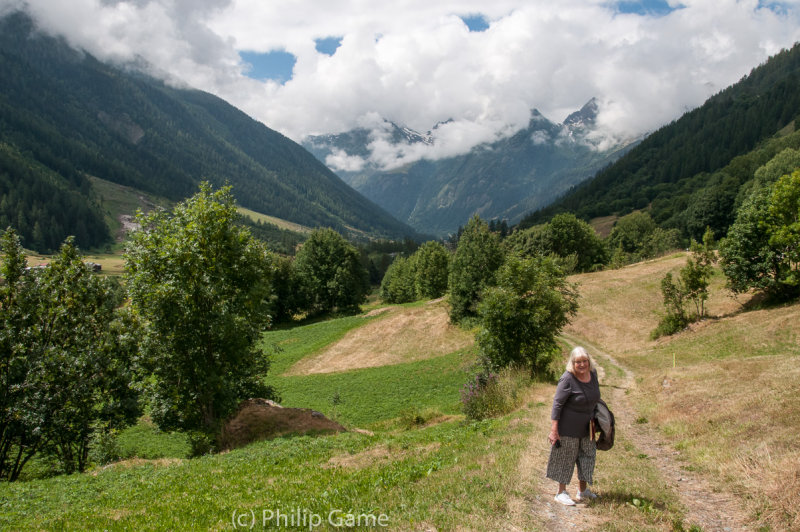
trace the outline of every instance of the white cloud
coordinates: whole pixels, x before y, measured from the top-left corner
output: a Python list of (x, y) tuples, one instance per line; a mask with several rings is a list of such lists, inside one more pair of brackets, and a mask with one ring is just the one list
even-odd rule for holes
[(353, 155), (349, 155), (343, 150), (337, 149), (327, 156), (325, 162), (326, 165), (335, 171), (343, 171), (354, 172), (362, 170), (366, 166), (366, 161), (361, 157)]
[[(268, 125), (300, 141), (305, 135), (340, 132), (366, 123), (379, 124), (385, 118), (424, 132), (437, 122), (453, 119), (436, 130), (436, 144), (393, 148), (377, 133), (373, 145), (377, 162), (393, 165), (420, 157), (453, 155), (526, 126), (533, 107), (557, 122), (596, 95), (600, 103), (599, 126), (610, 135), (628, 137), (656, 129), (743, 76), (770, 55), (800, 39), (800, 14), (797, 1), (783, 2), (774, 10), (760, 6), (758, 0), (686, 0), (669, 2), (682, 7), (662, 17), (619, 13), (608, 0), (495, 0), (489, 4), (483, 0), (398, 0), (365, 5), (363, 1), (163, 0), (28, 0), (25, 4), (44, 30), (66, 36), (71, 42), (100, 57), (120, 61), (142, 58), (153, 65), (154, 71), (221, 96)], [(239, 50), (268, 52), (281, 49), (297, 56), (293, 78), (285, 84), (247, 79)], [(470, 32), (459, 16), (481, 14), (491, 25), (483, 32)], [(333, 56), (317, 52), (314, 39), (343, 37)], [(0, 14), (21, 1), (0, 0)], [(358, 162), (344, 158), (336, 164), (352, 165)]]

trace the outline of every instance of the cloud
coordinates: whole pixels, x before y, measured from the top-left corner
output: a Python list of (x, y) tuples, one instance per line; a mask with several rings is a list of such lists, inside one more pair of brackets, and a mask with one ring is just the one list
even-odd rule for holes
[(361, 157), (353, 155), (348, 155), (344, 150), (336, 149), (326, 157), (325, 164), (335, 171), (341, 171), (356, 172), (361, 170), (366, 166), (366, 161)]
[[(269, 126), (299, 141), (306, 135), (341, 132), (371, 121), (378, 125), (384, 118), (426, 132), (436, 123), (451, 120), (435, 130), (435, 146), (403, 146), (393, 150), (377, 131), (373, 142), (376, 160), (382, 164), (412, 161), (414, 157), (452, 155), (512, 133), (527, 125), (533, 107), (550, 119), (559, 122), (594, 96), (599, 100), (598, 125), (606, 135), (624, 139), (656, 129), (737, 80), (774, 53), (800, 39), (800, 7), (797, 1), (763, 3), (756, 0), (690, 0), (636, 3), (601, 0), (495, 0), (489, 4), (483, 0), (403, 0), (371, 4), (368, 10), (357, 0), (340, 0), (335, 2), (238, 0), (29, 0), (24, 3), (43, 30), (66, 36), (70, 42), (101, 58), (116, 61), (147, 61), (158, 75), (217, 94)], [(297, 58), (288, 82), (251, 80), (239, 52), (268, 53), (281, 49)], [(489, 26), (472, 32), (466, 22), (480, 18)], [(18, 0), (0, 0), (0, 13), (22, 3)], [(326, 38), (339, 46), (318, 48)], [(358, 164), (344, 159), (339, 164)]]

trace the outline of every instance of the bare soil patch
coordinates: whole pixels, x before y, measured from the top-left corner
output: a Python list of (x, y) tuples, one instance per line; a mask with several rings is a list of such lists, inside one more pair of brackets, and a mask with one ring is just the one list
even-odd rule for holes
[(472, 334), (450, 324), (445, 302), (438, 302), (417, 307), (391, 307), (387, 310), (382, 309), (384, 316), (349, 332), (340, 340), (314, 355), (300, 360), (287, 371), (285, 375), (300, 375), (320, 373), (328, 373), (403, 363), (437, 357), (465, 348), (473, 344), (474, 338)]
[(241, 404), (236, 414), (224, 425), (218, 442), (221, 450), (227, 450), (244, 446), (255, 441), (273, 438), (289, 434), (326, 434), (347, 431), (344, 427), (338, 423), (327, 418), (322, 414), (311, 409), (291, 408), (285, 408), (271, 401), (263, 399), (249, 399)]

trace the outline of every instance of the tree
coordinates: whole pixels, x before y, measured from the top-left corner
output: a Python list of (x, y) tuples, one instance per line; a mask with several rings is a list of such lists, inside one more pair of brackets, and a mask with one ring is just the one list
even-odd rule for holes
[[(15, 480), (29, 458), (39, 451), (57, 458), (65, 472), (82, 471), (87, 467), (92, 438), (97, 433), (121, 427), (133, 421), (138, 413), (137, 395), (130, 387), (132, 358), (135, 351), (135, 336), (123, 311), (117, 311), (120, 300), (110, 280), (94, 275), (83, 262), (71, 238), (64, 243), (59, 253), (48, 267), (24, 271), (24, 259), (15, 232), (8, 230), (3, 236), (3, 284), (0, 305), (3, 325), (0, 341), (2, 345), (2, 384), (0, 446), (0, 476)], [(17, 455), (10, 457), (11, 448)]]
[[(671, 272), (666, 274), (661, 283), (661, 290), (666, 313), (660, 321), (657, 327), (650, 335), (653, 339), (666, 335), (671, 335), (683, 329), (690, 323), (702, 319), (705, 315), (705, 303), (708, 298), (708, 291), (709, 281), (712, 274), (712, 265), (716, 260), (713, 248), (714, 242), (713, 231), (710, 226), (706, 228), (702, 245), (693, 240), (690, 246), (692, 254), (687, 258), (687, 263), (680, 271), (678, 280), (674, 280)], [(687, 312), (685, 305), (689, 301), (694, 304), (694, 313)]]
[(481, 352), (495, 369), (514, 364), (524, 364), (529, 365), (532, 377), (545, 371), (553, 351), (557, 348), (556, 337), (576, 312), (578, 295), (574, 286), (567, 282), (563, 273), (551, 258), (540, 256), (527, 258), (511, 255), (497, 273), (497, 286), (487, 289), (478, 308), (480, 327), (477, 339)]
[(702, 319), (705, 315), (705, 303), (708, 298), (708, 290), (709, 282), (712, 272), (712, 265), (716, 260), (713, 249), (714, 241), (714, 232), (711, 227), (707, 227), (703, 237), (702, 245), (693, 240), (690, 246), (691, 256), (687, 258), (687, 263), (680, 273), (682, 283), (686, 298), (694, 303), (696, 319)]
[(638, 254), (646, 244), (649, 236), (655, 230), (656, 226), (650, 215), (644, 212), (638, 211), (622, 217), (617, 221), (609, 236), (609, 247), (612, 249), (620, 248), (623, 252), (631, 254)]
[(380, 288), (380, 298), (385, 302), (394, 304), (411, 302), (417, 299), (415, 287), (415, 274), (413, 264), (411, 260), (398, 255), (391, 264), (384, 275)]
[(769, 216), (768, 228), (770, 235), (769, 243), (778, 253), (782, 259), (782, 269), (779, 281), (786, 288), (786, 292), (796, 292), (800, 285), (800, 170), (796, 170), (791, 174), (785, 175), (776, 181), (772, 187), (768, 212)]
[(413, 268), (415, 276), (415, 290), (418, 298), (431, 299), (443, 296), (447, 289), (449, 270), (450, 254), (440, 242), (430, 241), (423, 244), (412, 256)]
[(264, 328), (269, 324), (270, 274), (271, 258), (263, 245), (237, 224), (236, 206), (229, 186), (214, 192), (209, 184), (203, 182), (198, 193), (174, 208), (173, 212), (155, 211), (148, 215), (138, 214), (137, 219), (143, 229), (132, 234), (125, 250), (125, 276), (133, 310), (142, 322), (141, 354), (144, 368), (150, 375), (146, 380), (153, 419), (163, 431), (179, 429), (190, 433), (195, 454), (211, 448), (221, 422), (232, 413), (242, 399), (253, 397), (272, 397), (273, 391), (262, 383), (269, 364), (256, 345)]
[(800, 258), (798, 250), (800, 244), (800, 169), (780, 178), (771, 185), (761, 186), (756, 185), (737, 213), (736, 220), (729, 230), (728, 235), (720, 244), (720, 250), (722, 269), (727, 278), (728, 287), (735, 293), (743, 293), (752, 288), (765, 291), (769, 296), (780, 299), (795, 297), (800, 287)]
[(512, 250), (530, 256), (553, 253), (565, 264), (571, 259), (575, 262), (574, 269), (583, 272), (588, 271), (601, 266), (608, 261), (608, 253), (603, 242), (589, 224), (570, 213), (563, 213), (555, 215), (550, 222), (521, 231), (516, 232), (506, 240), (507, 246)]
[(484, 289), (495, 284), (495, 273), (505, 259), (497, 235), (490, 232), (487, 224), (476, 215), (470, 220), (460, 236), (452, 264), (448, 280), (448, 287), (450, 294), (450, 318), (452, 322), (458, 322), (466, 317), (477, 315), (477, 304)]
[(270, 299), (270, 313), (273, 323), (279, 323), (291, 321), (293, 316), (304, 308), (305, 304), (302, 298), (301, 282), (294, 267), (293, 259), (288, 257), (276, 256), (272, 263), (272, 279), (271, 283), (272, 291)]
[(800, 150), (790, 148), (786, 148), (777, 154), (765, 164), (757, 169), (754, 174), (754, 179), (762, 185), (768, 185), (775, 182), (781, 177), (785, 175), (790, 174), (795, 170), (800, 167)]
[(369, 291), (369, 281), (368, 274), (361, 262), (358, 250), (333, 229), (316, 229), (302, 246), (295, 257), (295, 269), (303, 285), (308, 302), (308, 308), (313, 312), (326, 313), (336, 309), (347, 312), (357, 311), (360, 304), (364, 302)]
[(35, 430), (42, 424), (37, 412), (26, 412), (23, 406), (30, 393), (24, 385), (33, 351), (27, 337), (32, 331), (29, 327), (32, 321), (29, 317), (36, 314), (36, 301), (33, 292), (32, 278), (25, 276), (26, 260), (16, 232), (9, 227), (3, 234), (0, 243), (3, 258), (0, 269), (3, 279), (0, 289), (0, 382), (0, 477), (12, 481), (16, 480), (26, 463), (38, 450), (42, 440), (41, 431)]

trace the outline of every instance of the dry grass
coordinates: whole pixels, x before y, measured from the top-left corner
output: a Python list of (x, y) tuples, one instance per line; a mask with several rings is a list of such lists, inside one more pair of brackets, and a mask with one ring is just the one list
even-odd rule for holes
[(592, 219), (589, 223), (600, 237), (605, 238), (609, 236), (614, 225), (619, 218), (619, 216), (612, 215), (610, 216), (600, 217)]
[(276, 226), (282, 229), (287, 229), (296, 232), (310, 234), (314, 229), (299, 224), (264, 214), (242, 207), (237, 207), (238, 212), (256, 222), (268, 223)]
[(708, 308), (711, 318), (694, 324), (681, 333), (652, 342), (648, 334), (657, 324), (662, 307), (659, 283), (666, 271), (676, 271), (686, 263), (683, 253), (615, 270), (572, 277), (581, 284), (581, 310), (566, 332), (591, 340), (636, 372), (638, 385), (631, 391), (631, 400), (637, 405), (641, 419), (657, 427), (687, 461), (686, 466), (712, 479), (721, 489), (737, 494), (754, 527), (766, 526), (776, 530), (799, 529), (800, 513), (794, 501), (800, 489), (800, 411), (795, 404), (800, 392), (800, 304), (748, 312), (723, 289), (724, 279), (718, 274), (713, 280)]
[[(580, 311), (565, 331), (590, 339), (600, 347), (613, 354), (633, 353), (656, 344), (648, 338), (657, 325), (663, 312), (663, 306), (660, 283), (666, 272), (676, 272), (685, 265), (688, 253), (678, 253), (617, 269), (572, 276), (570, 280), (579, 284), (580, 300)], [(707, 304), (707, 311), (710, 316), (728, 315), (742, 306), (721, 289), (724, 281), (718, 274), (712, 281), (711, 296)]]
[(800, 430), (800, 409), (796, 408), (795, 399), (800, 393), (800, 368), (796, 354), (744, 358), (733, 357), (680, 367), (662, 372), (651, 371), (641, 384), (636, 396), (645, 405), (648, 419), (660, 427), (678, 449), (687, 454), (694, 465), (715, 478), (723, 480), (748, 502), (754, 523), (769, 525), (776, 529), (796, 529), (800, 521), (800, 512), (795, 503), (797, 489), (800, 485), (800, 445), (796, 436)]
[(303, 358), (287, 371), (285, 375), (298, 375), (347, 371), (355, 369), (398, 364), (437, 357), (468, 347), (474, 343), (473, 334), (450, 324), (445, 301), (437, 301), (426, 305), (411, 307), (395, 307), (383, 312), (381, 317), (347, 333), (344, 337), (315, 355)]

